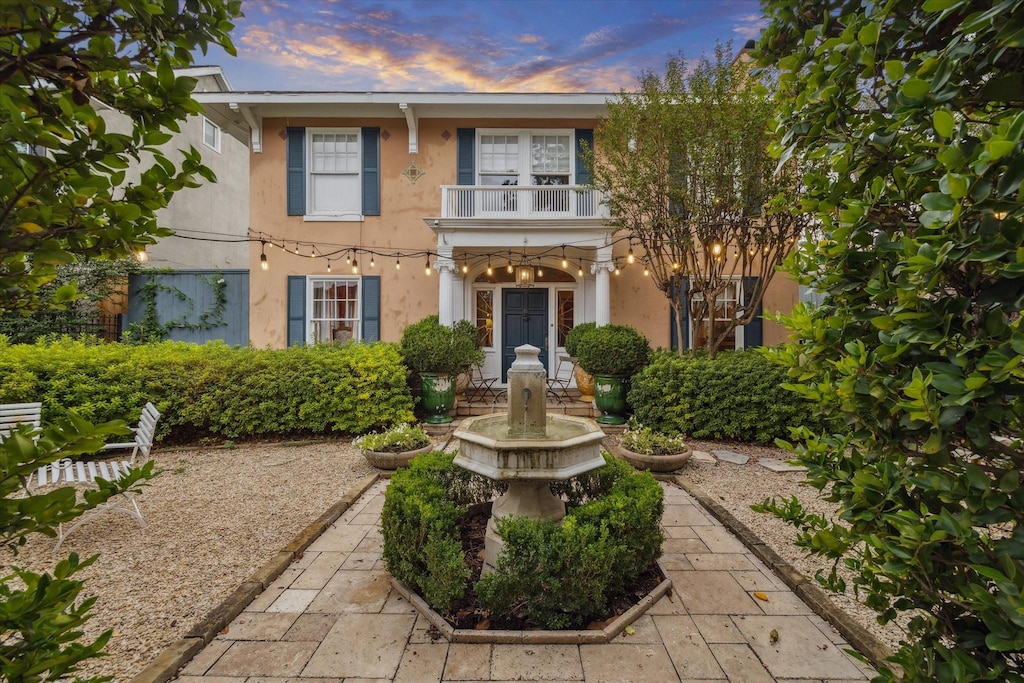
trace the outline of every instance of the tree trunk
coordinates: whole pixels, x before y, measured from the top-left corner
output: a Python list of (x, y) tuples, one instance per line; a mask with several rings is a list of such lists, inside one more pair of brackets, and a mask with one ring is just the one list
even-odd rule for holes
[(677, 352), (680, 357), (684, 356), (687, 352), (684, 333), (686, 320), (684, 314), (684, 302), (680, 301), (680, 297), (670, 298), (670, 305), (675, 314), (675, 323), (677, 343)]

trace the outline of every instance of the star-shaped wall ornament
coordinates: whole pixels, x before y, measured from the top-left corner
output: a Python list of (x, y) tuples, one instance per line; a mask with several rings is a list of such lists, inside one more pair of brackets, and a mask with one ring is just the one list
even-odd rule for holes
[(404, 175), (414, 184), (423, 176), (427, 173), (427, 172), (418, 166), (414, 159), (407, 168), (400, 173)]

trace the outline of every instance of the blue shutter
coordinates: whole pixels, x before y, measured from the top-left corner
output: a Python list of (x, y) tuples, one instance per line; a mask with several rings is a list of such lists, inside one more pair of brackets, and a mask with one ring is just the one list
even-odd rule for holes
[(591, 129), (575, 129), (576, 151), (576, 171), (575, 184), (580, 185), (590, 184), (593, 180), (592, 175), (583, 160), (582, 151), (585, 147), (588, 149), (593, 149), (594, 143), (594, 131)]
[(304, 215), (306, 211), (305, 129), (297, 127), (287, 127), (287, 136), (286, 162), (287, 170), (286, 188), (287, 196), (287, 215)]
[(381, 302), (380, 298), (381, 286), (381, 276), (364, 276), (361, 278), (362, 296), (362, 332), (361, 337), (363, 342), (374, 342), (380, 340), (380, 316)]
[[(688, 286), (688, 278), (684, 277), (674, 278), (670, 281), (671, 293), (673, 297), (678, 296), (681, 300), (684, 313), (684, 319), (683, 332), (684, 336), (683, 343), (683, 348), (686, 349), (690, 347), (690, 311), (687, 298)], [(678, 340), (676, 330), (676, 317), (674, 308), (670, 308), (670, 348), (674, 350), (678, 349)]]
[(306, 276), (288, 276), (287, 307), (287, 346), (304, 345), (307, 339), (305, 314), (306, 316)]
[(362, 141), (362, 215), (381, 216), (380, 169), (380, 127), (365, 127), (361, 129)]
[[(747, 348), (759, 347), (763, 345), (763, 296), (761, 301), (759, 301), (754, 319), (744, 327), (744, 347)], [(743, 305), (746, 306), (750, 296), (758, 287), (760, 278), (754, 277), (745, 277), (743, 280)]]
[(475, 166), (475, 129), (458, 128), (457, 133), (457, 185), (476, 185)]

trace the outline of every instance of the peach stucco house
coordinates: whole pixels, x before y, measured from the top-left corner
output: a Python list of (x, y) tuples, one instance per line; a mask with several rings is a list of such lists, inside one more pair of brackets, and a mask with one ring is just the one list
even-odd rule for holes
[[(589, 181), (577, 150), (588, 143), (611, 94), (231, 92), (198, 95), (206, 107), (246, 130), (250, 141), (250, 340), (256, 347), (278, 347), (321, 340), (398, 340), (405, 326), (435, 312), (444, 323), (466, 318), (477, 325), (486, 348), (485, 374), (504, 378), (514, 347), (529, 342), (542, 349), (542, 359), (554, 374), (567, 330), (582, 321), (635, 325), (658, 347), (673, 344), (669, 304), (637, 265), (626, 266), (627, 243), (610, 227), (599, 195), (583, 186)], [(736, 334), (736, 347), (779, 343), (785, 334), (773, 321), (757, 321)], [(798, 297), (797, 285), (779, 276), (766, 293), (764, 310), (789, 310)], [(731, 296), (743, 298), (739, 281)]]

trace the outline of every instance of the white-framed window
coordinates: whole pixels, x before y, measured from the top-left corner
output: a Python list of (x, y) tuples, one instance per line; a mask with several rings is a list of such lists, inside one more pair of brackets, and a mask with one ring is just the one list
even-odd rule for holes
[(308, 292), (307, 298), (308, 304), (307, 319), (309, 323), (309, 337), (312, 342), (343, 342), (360, 339), (360, 278), (342, 278), (310, 277), (307, 282)]
[(219, 153), (221, 150), (221, 128), (205, 117), (203, 117), (203, 143), (208, 147)]
[(358, 128), (335, 128), (331, 129), (307, 129), (307, 215), (359, 219), (362, 210), (360, 132)]
[[(724, 290), (718, 294), (713, 311), (716, 322), (726, 323), (735, 319), (738, 309), (742, 303), (742, 288), (740, 279), (729, 280)], [(707, 348), (707, 319), (696, 320), (691, 318), (691, 330), (690, 339), (692, 348)], [(736, 326), (731, 331), (729, 335), (720, 346), (719, 349), (738, 349), (743, 348), (743, 326)], [(702, 294), (696, 292), (693, 296), (695, 300), (702, 300)], [(716, 335), (721, 328), (716, 327)]]
[(570, 185), (575, 179), (575, 158), (573, 143), (574, 131), (566, 129), (509, 130), (498, 129), (478, 129), (478, 181), (480, 185)]

